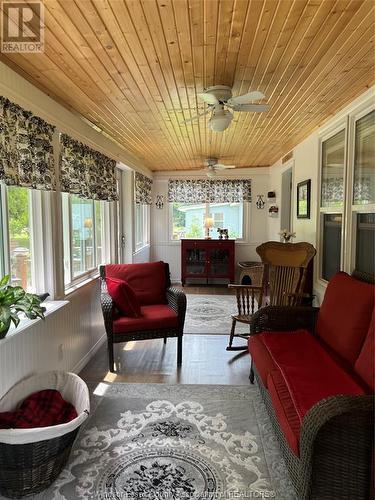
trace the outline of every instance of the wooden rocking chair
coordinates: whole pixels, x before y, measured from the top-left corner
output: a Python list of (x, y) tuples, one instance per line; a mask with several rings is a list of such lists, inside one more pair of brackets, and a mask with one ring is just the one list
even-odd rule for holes
[(258, 246), (256, 250), (261, 259), (263, 266), (263, 272), (262, 285), (227, 285), (236, 291), (238, 314), (232, 315), (232, 327), (227, 350), (246, 350), (248, 345), (232, 346), (234, 337), (248, 338), (249, 334), (235, 334), (236, 321), (248, 324), (250, 329), (251, 318), (255, 311), (255, 300), (259, 307), (271, 305), (285, 306), (299, 306), (304, 299), (309, 298), (309, 294), (303, 293), (306, 280), (307, 267), (317, 252), (311, 244), (305, 242), (297, 243), (283, 243), (271, 241)]

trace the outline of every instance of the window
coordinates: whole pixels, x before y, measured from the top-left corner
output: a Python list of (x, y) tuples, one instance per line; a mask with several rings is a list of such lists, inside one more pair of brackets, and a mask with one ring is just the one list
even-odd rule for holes
[(354, 162), (353, 185), (353, 204), (351, 208), (352, 212), (353, 231), (354, 237), (352, 253), (352, 266), (357, 270), (374, 274), (375, 250), (375, 148), (375, 110), (355, 119), (354, 134)]
[(32, 243), (31, 208), (31, 191), (25, 187), (7, 187), (8, 222), (10, 257), (10, 267), (11, 283), (16, 286), (22, 286), (24, 289), (31, 290), (35, 289), (34, 285), (32, 259), (33, 252)]
[(350, 273), (355, 269), (365, 272), (374, 273), (375, 230), (375, 110), (370, 111), (362, 107), (363, 111), (348, 116), (349, 120), (342, 124), (341, 129), (335, 131), (321, 139), (321, 176), (320, 211), (320, 234), (319, 251), (320, 277), (327, 282), (338, 270), (344, 270)]
[(106, 262), (108, 249), (106, 247), (105, 242), (109, 240), (105, 233), (106, 229), (104, 222), (109, 207), (107, 202), (82, 199), (75, 195), (64, 194), (62, 195), (63, 201), (63, 228), (64, 250), (64, 278), (65, 286), (69, 286), (76, 281), (86, 277), (91, 273), (96, 272), (98, 266)]
[(323, 246), (322, 253), (323, 251), (322, 266), (322, 276), (324, 280), (329, 281), (332, 276), (340, 270), (341, 262), (341, 245), (342, 223), (342, 214), (323, 214)]
[(182, 238), (203, 238), (205, 233), (204, 222), (207, 217), (212, 217), (214, 221), (214, 227), (210, 233), (216, 236), (213, 232), (218, 228), (224, 228), (228, 229), (229, 237), (232, 238), (243, 239), (243, 233), (244, 203), (219, 203), (191, 204), (171, 203), (172, 232), (171, 236), (172, 240), (178, 240)]
[(2, 217), (0, 217), (1, 227), (1, 231), (0, 242), (2, 250), (0, 257), (0, 269), (1, 275), (9, 273), (12, 285), (17, 286), (21, 286), (29, 292), (35, 292), (37, 288), (35, 276), (35, 260), (36, 252), (34, 251), (35, 237), (35, 229), (33, 221), (32, 199), (39, 194), (23, 187), (9, 186), (1, 185), (1, 211)]
[(321, 166), (321, 245), (322, 249), (321, 256), (321, 276), (324, 280), (329, 281), (333, 275), (341, 269), (341, 247), (343, 226), (342, 222), (344, 202), (345, 153), (346, 151), (346, 128), (344, 128), (333, 135), (322, 141), (321, 149), (322, 155)]
[(375, 274), (375, 261), (374, 257), (375, 253), (375, 213), (360, 213), (356, 215), (356, 248), (355, 269), (372, 274)]
[(149, 244), (149, 227), (150, 207), (149, 205), (141, 204), (135, 204), (135, 250), (137, 251)]

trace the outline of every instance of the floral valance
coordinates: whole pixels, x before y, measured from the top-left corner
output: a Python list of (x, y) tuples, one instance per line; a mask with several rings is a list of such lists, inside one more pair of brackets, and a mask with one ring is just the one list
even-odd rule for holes
[(56, 189), (54, 160), (52, 140), (55, 128), (40, 118), (5, 98), (0, 95), (0, 180), (9, 185), (21, 186), (35, 189), (52, 190)]
[(251, 202), (251, 180), (247, 179), (216, 179), (218, 180), (208, 179), (188, 180), (183, 179), (181, 180), (169, 180), (168, 187), (168, 201), (182, 203), (235, 203), (244, 201)]
[(61, 144), (60, 161), (60, 181), (61, 191), (77, 195), (82, 198), (95, 200), (114, 201), (118, 200), (117, 186), (115, 170), (117, 162), (74, 139), (65, 134), (61, 134), (60, 139)]
[(135, 172), (135, 202), (138, 204), (151, 205), (152, 201), (151, 193), (152, 187), (152, 180), (139, 172)]

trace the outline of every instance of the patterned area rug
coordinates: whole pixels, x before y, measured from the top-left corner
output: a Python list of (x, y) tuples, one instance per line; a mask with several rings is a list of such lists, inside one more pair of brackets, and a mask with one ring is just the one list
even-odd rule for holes
[(238, 386), (205, 386), (142, 384), (99, 384), (107, 390), (79, 436), (67, 466), (51, 488), (36, 498), (46, 500), (161, 500), (237, 498), (275, 498), (279, 500), (295, 500), (293, 490), (269, 419), (256, 387)]
[[(187, 308), (184, 332), (186, 334), (206, 334), (229, 335), (232, 323), (231, 315), (237, 313), (236, 297), (232, 295), (199, 295), (187, 294)], [(246, 324), (237, 323), (236, 328), (236, 333), (249, 333), (249, 328)]]

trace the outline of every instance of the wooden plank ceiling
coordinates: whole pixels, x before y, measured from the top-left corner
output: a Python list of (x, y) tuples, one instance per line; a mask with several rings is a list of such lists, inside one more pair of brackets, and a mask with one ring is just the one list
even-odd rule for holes
[[(374, 83), (374, 0), (133, 0), (45, 0), (45, 54), (2, 55), (2, 60), (55, 98), (94, 123), (152, 170), (200, 169), (206, 157), (218, 157), (220, 161), (240, 167), (271, 165), (333, 114)], [(210, 85), (231, 85), (234, 96), (258, 89), (264, 93), (271, 108), (265, 114), (235, 113), (234, 121), (224, 133), (211, 132), (207, 126), (209, 115), (187, 125), (182, 122), (205, 108), (196, 95)]]

